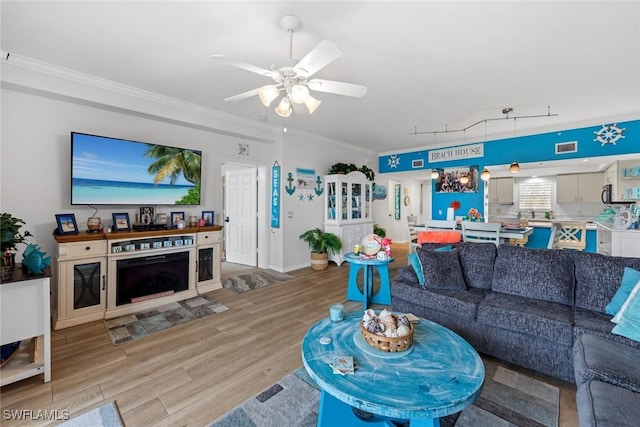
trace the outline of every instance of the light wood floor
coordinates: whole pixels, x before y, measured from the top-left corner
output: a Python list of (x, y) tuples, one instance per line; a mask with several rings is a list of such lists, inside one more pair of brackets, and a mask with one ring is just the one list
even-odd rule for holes
[[(72, 416), (114, 400), (126, 426), (204, 426), (249, 397), (264, 390), (283, 376), (302, 365), (300, 343), (305, 332), (314, 323), (328, 314), (328, 306), (335, 302), (343, 302), (347, 311), (363, 309), (361, 303), (345, 301), (348, 263), (338, 267), (332, 262), (327, 270), (318, 272), (307, 268), (291, 272), (297, 279), (240, 294), (224, 289), (211, 292), (215, 299), (228, 306), (229, 310), (143, 339), (117, 346), (112, 344), (101, 321), (52, 332), (52, 381), (44, 385), (41, 375), (3, 387), (0, 391), (0, 413), (5, 415), (5, 410), (68, 410)], [(575, 404), (575, 389), (573, 385), (523, 371), (561, 387), (560, 427), (578, 426)], [(406, 245), (395, 245), (392, 252), (396, 258), (392, 266), (399, 267), (406, 265)], [(41, 420), (21, 424), (31, 426), (50, 425), (50, 421)], [(4, 426), (21, 425), (3, 417), (0, 422)]]

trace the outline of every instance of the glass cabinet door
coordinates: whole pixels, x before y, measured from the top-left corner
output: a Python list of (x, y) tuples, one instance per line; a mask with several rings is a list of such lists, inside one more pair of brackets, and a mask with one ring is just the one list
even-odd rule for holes
[(341, 216), (342, 220), (346, 220), (349, 219), (348, 213), (349, 209), (349, 207), (348, 184), (345, 182), (341, 182), (341, 193), (342, 197), (341, 204)]
[(358, 219), (362, 218), (362, 202), (361, 204), (362, 196), (362, 184), (358, 183), (352, 183), (351, 186), (351, 219)]
[(371, 187), (373, 187), (369, 184), (365, 184), (365, 196), (364, 201), (365, 199), (364, 208), (364, 218), (368, 220), (371, 216), (371, 206), (372, 198)]
[(326, 210), (327, 208), (326, 215), (326, 220), (336, 220), (336, 182), (328, 182), (327, 186), (327, 190), (326, 203), (327, 203)]
[(202, 282), (214, 279), (213, 278), (213, 267), (214, 269), (213, 260), (214, 250), (213, 246), (208, 248), (204, 248), (198, 249), (198, 282)]
[(105, 289), (104, 276), (101, 270), (102, 264), (100, 261), (81, 264), (79, 263), (73, 265), (73, 310), (102, 305), (102, 293)]

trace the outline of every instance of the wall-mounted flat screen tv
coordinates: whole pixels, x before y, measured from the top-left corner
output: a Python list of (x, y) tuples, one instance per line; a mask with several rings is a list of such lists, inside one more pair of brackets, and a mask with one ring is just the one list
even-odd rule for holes
[(71, 132), (71, 205), (200, 205), (201, 187), (201, 151), (74, 132)]

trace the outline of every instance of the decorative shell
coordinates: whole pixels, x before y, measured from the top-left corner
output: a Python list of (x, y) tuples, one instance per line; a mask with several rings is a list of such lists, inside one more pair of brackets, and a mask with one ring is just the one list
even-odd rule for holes
[(402, 325), (398, 327), (396, 331), (398, 337), (401, 337), (409, 335), (410, 331), (410, 330), (409, 326), (405, 325)]

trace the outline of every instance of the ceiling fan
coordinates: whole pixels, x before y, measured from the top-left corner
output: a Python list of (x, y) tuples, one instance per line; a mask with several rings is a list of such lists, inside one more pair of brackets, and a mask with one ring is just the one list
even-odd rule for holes
[(266, 85), (225, 99), (225, 101), (238, 101), (257, 95), (265, 106), (269, 106), (272, 102), (282, 94), (282, 98), (275, 110), (277, 114), (283, 117), (288, 117), (293, 114), (313, 113), (322, 102), (310, 95), (310, 91), (316, 91), (360, 98), (366, 94), (367, 90), (366, 86), (349, 83), (314, 78), (310, 79), (314, 74), (338, 58), (344, 51), (334, 43), (326, 40), (321, 41), (318, 45), (299, 61), (293, 58), (293, 33), (300, 28), (301, 20), (295, 16), (289, 15), (283, 17), (280, 22), (281, 27), (290, 33), (289, 58), (279, 60), (272, 65), (270, 70), (227, 58), (223, 55), (211, 55), (211, 58), (241, 69), (272, 78), (275, 84)]

